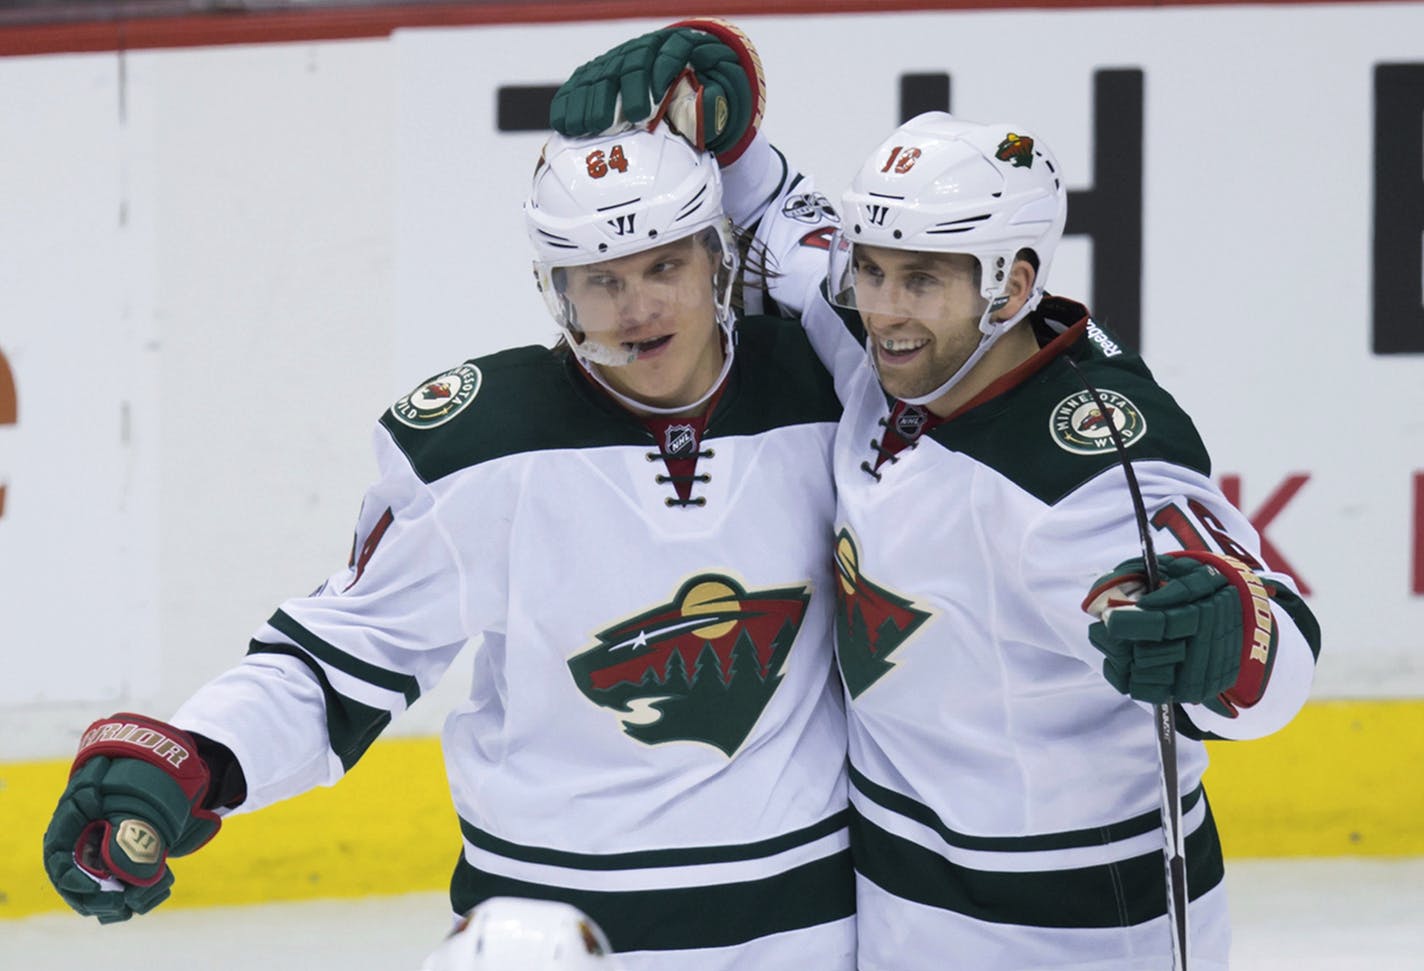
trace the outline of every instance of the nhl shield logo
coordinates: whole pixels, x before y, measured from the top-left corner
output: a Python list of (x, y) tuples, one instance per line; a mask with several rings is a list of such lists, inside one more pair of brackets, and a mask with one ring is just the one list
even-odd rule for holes
[(916, 406), (909, 406), (895, 418), (895, 429), (907, 441), (912, 441), (920, 435), (924, 428), (927, 420), (927, 416), (924, 410)]
[(1052, 411), (1049, 424), (1050, 435), (1059, 447), (1076, 454), (1093, 455), (1115, 448), (1111, 429), (1116, 429), (1125, 447), (1129, 447), (1142, 438), (1147, 429), (1145, 417), (1130, 399), (1119, 393), (1106, 389), (1098, 389), (1107, 411), (1106, 415), (1090, 391), (1079, 391), (1062, 400)]
[(482, 383), (482, 374), (478, 367), (468, 363), (428, 379), (390, 407), (393, 416), (403, 424), (413, 428), (422, 429), (438, 426), (450, 420), (476, 396)]
[(683, 458), (690, 457), (697, 449), (697, 438), (695, 429), (690, 425), (682, 424), (668, 426), (665, 431), (664, 454), (676, 458)]

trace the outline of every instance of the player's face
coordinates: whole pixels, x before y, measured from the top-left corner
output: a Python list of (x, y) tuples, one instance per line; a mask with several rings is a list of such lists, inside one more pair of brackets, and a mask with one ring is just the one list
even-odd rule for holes
[(949, 379), (976, 349), (980, 341), (978, 323), (987, 303), (980, 295), (976, 259), (967, 255), (904, 251), (857, 245), (855, 251), (855, 299), (871, 340), (872, 349), (884, 390), (899, 398), (911, 398), (928, 394)]
[(575, 310), (577, 325), (591, 341), (636, 352), (635, 360), (624, 366), (594, 365), (616, 391), (659, 408), (691, 403), (704, 394), (720, 372), (724, 355), (713, 290), (714, 259), (705, 244), (695, 238), (688, 238), (619, 259), (567, 269), (564, 293)]

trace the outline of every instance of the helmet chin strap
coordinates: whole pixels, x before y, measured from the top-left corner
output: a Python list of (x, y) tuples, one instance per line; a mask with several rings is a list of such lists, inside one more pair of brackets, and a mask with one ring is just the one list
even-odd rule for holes
[[(736, 343), (732, 328), (735, 319), (731, 310), (718, 313), (718, 324), (723, 336), (724, 361), (717, 376), (701, 396), (691, 403), (669, 407), (659, 407), (638, 400), (616, 390), (592, 364), (597, 363), (607, 366), (619, 366), (629, 364), (636, 359), (636, 351), (631, 358), (624, 359), (620, 356), (608, 354), (614, 360), (604, 360), (597, 356), (583, 353), (582, 349), (592, 342), (572, 346), (580, 365), (596, 383), (626, 408), (639, 413), (655, 415), (674, 415), (700, 408), (711, 398), (729, 374), (734, 357)], [(602, 345), (593, 345), (601, 350), (608, 350)]]
[[(992, 302), (984, 312), (979, 321), (978, 328), (982, 335), (979, 344), (969, 357), (945, 382), (926, 394), (913, 397), (903, 397), (899, 399), (910, 405), (924, 406), (941, 397), (957, 385), (972, 369), (1004, 333), (1024, 319), (1038, 305), (1038, 299), (1027, 300), (1019, 311), (1005, 321), (996, 322), (989, 319), (994, 308)], [(873, 340), (867, 332), (867, 346), (872, 364), (879, 378), (878, 368), (872, 344)]]

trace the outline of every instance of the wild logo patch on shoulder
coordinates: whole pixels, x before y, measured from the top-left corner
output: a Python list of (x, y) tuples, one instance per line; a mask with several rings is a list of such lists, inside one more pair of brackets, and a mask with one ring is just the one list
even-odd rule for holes
[(1085, 389), (1063, 399), (1053, 410), (1050, 417), (1050, 433), (1057, 446), (1076, 454), (1093, 455), (1115, 448), (1109, 422), (1116, 428), (1125, 446), (1130, 447), (1145, 434), (1147, 427), (1145, 419), (1140, 410), (1126, 396), (1107, 389), (1098, 390), (1107, 409), (1106, 416), (1092, 394)]
[(449, 421), (476, 396), (482, 383), (482, 372), (473, 364), (463, 364), (458, 367), (430, 378), (392, 405), (391, 410), (396, 419), (409, 427), (421, 429), (434, 427)]

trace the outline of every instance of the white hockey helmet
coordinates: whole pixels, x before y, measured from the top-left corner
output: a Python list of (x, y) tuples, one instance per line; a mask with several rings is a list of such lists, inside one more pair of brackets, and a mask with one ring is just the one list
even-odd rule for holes
[(573, 306), (562, 291), (560, 269), (615, 260), (703, 232), (714, 250), (713, 309), (726, 335), (729, 357), (734, 318), (729, 304), (740, 258), (723, 207), (720, 169), (713, 155), (697, 151), (683, 138), (661, 123), (651, 130), (636, 128), (609, 135), (572, 139), (555, 134), (546, 144), (534, 174), (532, 191), (524, 207), (527, 231), (536, 251), (535, 275), (545, 301), (575, 352), (583, 361), (613, 366), (631, 363), (637, 353), (615, 344), (590, 340)]
[(437, 949), (425, 961), (420, 971), (619, 971), (620, 967), (602, 930), (582, 912), (569, 904), (553, 901), (494, 896), (475, 907)]
[[(978, 351), (939, 389), (910, 403), (923, 404), (943, 394), (965, 374), (997, 338), (1033, 310), (1043, 296), (1045, 282), (1066, 222), (1067, 191), (1052, 151), (1025, 128), (1006, 123), (982, 124), (961, 120), (943, 112), (926, 112), (901, 125), (870, 155), (843, 196), (843, 223), (831, 251), (830, 290), (833, 303), (857, 309), (855, 245), (967, 255), (976, 258), (980, 269), (980, 293), (986, 304), (978, 325), (983, 336)], [(1007, 301), (1008, 274), (1019, 251), (1032, 250), (1038, 263), (1033, 288), (1022, 309), (1006, 322), (990, 319)]]

